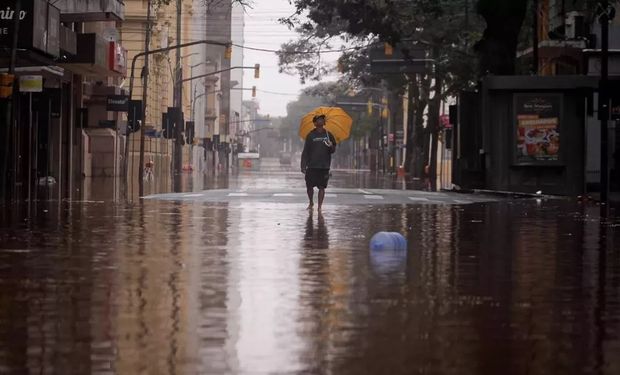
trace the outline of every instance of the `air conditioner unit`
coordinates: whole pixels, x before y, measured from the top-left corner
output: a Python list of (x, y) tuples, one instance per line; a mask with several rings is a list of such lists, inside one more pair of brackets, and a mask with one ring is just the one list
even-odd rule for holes
[(585, 22), (584, 15), (580, 12), (573, 11), (575, 12), (569, 12), (566, 14), (565, 25), (565, 35), (567, 39), (580, 39), (586, 37)]

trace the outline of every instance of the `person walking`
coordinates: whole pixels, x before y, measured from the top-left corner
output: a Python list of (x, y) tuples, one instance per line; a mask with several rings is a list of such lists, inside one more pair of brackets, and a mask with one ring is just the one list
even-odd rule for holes
[(314, 187), (318, 187), (318, 210), (321, 211), (329, 178), (331, 163), (331, 155), (336, 151), (336, 141), (333, 135), (328, 132), (325, 128), (326, 115), (318, 115), (313, 117), (313, 123), (315, 127), (306, 137), (301, 157), (301, 172), (305, 174), (305, 179), (309, 204), (308, 209), (312, 210), (314, 205)]

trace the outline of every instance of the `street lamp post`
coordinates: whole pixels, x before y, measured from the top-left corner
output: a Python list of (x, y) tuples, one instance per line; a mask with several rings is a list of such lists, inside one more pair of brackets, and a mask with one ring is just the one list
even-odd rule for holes
[(177, 41), (177, 45), (175, 57), (175, 76), (176, 78), (173, 93), (173, 106), (177, 108), (177, 117), (175, 120), (175, 139), (173, 142), (173, 149), (172, 162), (173, 168), (172, 172), (173, 186), (173, 191), (177, 193), (180, 189), (180, 173), (182, 166), (182, 148), (180, 147), (182, 143), (181, 136), (181, 128), (183, 125), (182, 90), (181, 48), (182, 26), (181, 28), (183, 0), (177, 0), (176, 4), (177, 12), (176, 33)]
[(206, 92), (199, 94), (200, 95), (194, 97), (192, 101), (193, 105), (192, 106), (192, 110), (191, 117), (192, 121), (195, 121), (195, 106), (194, 102), (203, 97), (207, 95), (207, 92)]
[[(190, 91), (192, 94), (192, 98), (190, 104), (191, 111), (193, 111), (193, 101), (196, 94), (196, 86), (193, 81), (192, 83), (191, 81), (190, 87)], [(190, 77), (194, 77), (194, 68), (207, 64), (204, 61), (190, 66)], [(194, 120), (192, 116), (192, 121)]]
[[(194, 83), (192, 80), (190, 89), (192, 92), (192, 96), (190, 104), (191, 117), (192, 121), (195, 121), (194, 115), (195, 107), (195, 103), (194, 103), (197, 98), (196, 95), (196, 91), (197, 87)], [(199, 67), (199, 66), (208, 64), (209, 61), (207, 60), (190, 66), (190, 77), (194, 76), (193, 72), (195, 67)]]
[[(131, 66), (129, 84), (129, 96), (130, 100), (133, 96), (133, 92), (135, 73), (135, 66), (138, 59), (145, 56), (158, 53), (165, 52), (175, 49), (179, 49), (185, 47), (202, 44), (223, 46), (227, 48), (230, 48), (231, 43), (212, 40), (201, 40), (197, 41), (191, 42), (181, 44), (138, 53), (133, 57)], [(127, 174), (128, 170), (129, 144), (129, 134), (126, 134), (123, 167), (123, 192), (126, 199), (128, 198), (128, 193), (127, 184), (128, 178)], [(179, 84), (184, 80), (179, 79)], [(144, 117), (144, 113), (142, 113), (142, 117)]]
[[(386, 113), (388, 106), (386, 102), (377, 103), (370, 101), (366, 103), (356, 102), (343, 102), (339, 101), (334, 103), (339, 106), (364, 107), (368, 107), (369, 115), (372, 108), (379, 108), (378, 123), (380, 135), (380, 161), (378, 161), (383, 172), (385, 175), (386, 169), (386, 157), (385, 153), (386, 149), (384, 140), (385, 126), (383, 120), (385, 112)], [(373, 88), (367, 88), (370, 89), (375, 89)]]
[[(144, 60), (144, 67), (142, 101), (142, 123), (140, 129), (139, 162), (138, 175), (139, 195), (141, 198), (144, 194), (144, 164), (145, 142), (146, 111), (146, 104), (149, 75), (149, 54), (151, 31), (151, 20), (152, 2), (149, 0), (147, 4), (147, 17), (146, 24), (145, 47), (146, 54)], [(129, 138), (129, 132), (127, 131), (126, 137)], [(135, 127), (137, 124), (131, 124)]]
[[(183, 166), (183, 147), (184, 142), (183, 137), (183, 130), (185, 126), (183, 118), (183, 76), (182, 59), (198, 54), (196, 52), (181, 56), (180, 53), (180, 49), (177, 49), (176, 74), (177, 79), (176, 84), (176, 88), (173, 93), (175, 106), (177, 108), (179, 116), (175, 121), (177, 125), (175, 128), (175, 140), (173, 150), (173, 191), (178, 192), (181, 190), (181, 173)], [(177, 36), (178, 43), (180, 43), (180, 37), (179, 34)], [(181, 0), (178, 0), (179, 3), (178, 8), (180, 8)], [(180, 33), (179, 27), (176, 32)], [(181, 23), (178, 21), (177, 26)]]
[[(359, 91), (372, 91), (380, 93), (384, 98), (381, 104), (370, 102), (367, 104), (371, 107), (378, 107), (380, 112), (378, 117), (379, 119), (380, 136), (381, 168), (384, 175), (386, 172), (386, 160), (388, 155), (390, 156), (390, 160), (395, 160), (394, 151), (395, 153), (395, 141), (396, 139), (394, 131), (394, 137), (392, 141), (389, 140), (389, 135), (391, 132), (391, 122), (389, 116), (389, 106), (386, 98), (388, 93), (386, 87), (364, 87)], [(385, 112), (388, 116), (386, 125), (383, 120)], [(386, 146), (386, 141), (383, 137), (388, 137)], [(387, 134), (385, 132), (387, 126)]]
[(203, 78), (221, 73), (229, 71), (236, 69), (250, 69), (254, 70), (255, 74), (255, 77), (259, 78), (258, 77), (260, 73), (260, 65), (258, 64), (253, 65), (255, 66), (236, 66), (223, 69), (217, 71), (211, 72), (204, 74), (187, 78), (181, 80), (181, 83), (188, 81), (191, 81), (197, 79)]
[(609, 23), (613, 18), (615, 14), (614, 8), (610, 6), (608, 0), (601, 0), (599, 4), (600, 10), (599, 20), (601, 27), (601, 72), (599, 92), (599, 116), (601, 124), (600, 177), (601, 202), (606, 205), (609, 197), (609, 162), (608, 158), (609, 138), (608, 122), (610, 113), (609, 106), (609, 87), (608, 66), (609, 44)]

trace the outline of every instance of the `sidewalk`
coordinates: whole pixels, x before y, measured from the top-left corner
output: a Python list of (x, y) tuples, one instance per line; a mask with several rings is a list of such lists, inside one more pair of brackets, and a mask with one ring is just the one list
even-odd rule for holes
[[(465, 194), (476, 194), (491, 195), (507, 197), (511, 197), (534, 198), (538, 197), (547, 199), (551, 198), (555, 199), (580, 200), (584, 197), (590, 197), (589, 200), (600, 202), (600, 193), (596, 192), (590, 193), (583, 196), (576, 196), (546, 195), (543, 190), (542, 194), (505, 191), (500, 191), (480, 189), (440, 189), (441, 191)], [(609, 201), (612, 203), (620, 203), (620, 192), (612, 192), (609, 196)]]

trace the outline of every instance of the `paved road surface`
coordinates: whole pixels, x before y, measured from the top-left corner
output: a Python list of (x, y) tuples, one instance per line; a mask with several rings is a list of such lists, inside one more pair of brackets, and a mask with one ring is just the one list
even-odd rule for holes
[[(368, 204), (377, 205), (382, 204), (393, 205), (438, 204), (462, 205), (467, 204), (489, 202), (501, 200), (497, 197), (473, 194), (394, 190), (386, 189), (366, 189), (334, 188), (327, 191), (325, 205), (351, 205)], [(200, 192), (164, 194), (147, 196), (143, 199), (158, 200), (209, 202), (270, 202), (280, 204), (303, 204), (307, 203), (306, 189), (284, 188), (276, 189), (228, 189), (208, 190)]]
[[(504, 199), (474, 195), (397, 190), (398, 184), (369, 174), (334, 171), (324, 212), (306, 211), (302, 173), (278, 171), (244, 174), (230, 178), (192, 175), (191, 193), (158, 195), (132, 205), (109, 202), (37, 202), (37, 215), (25, 218), (21, 209), (0, 216), (0, 374), (207, 374), (468, 375), (620, 374), (620, 218), (600, 219), (596, 205), (568, 200)], [(408, 239), (407, 251), (369, 251), (369, 239), (378, 231), (398, 231)]]

